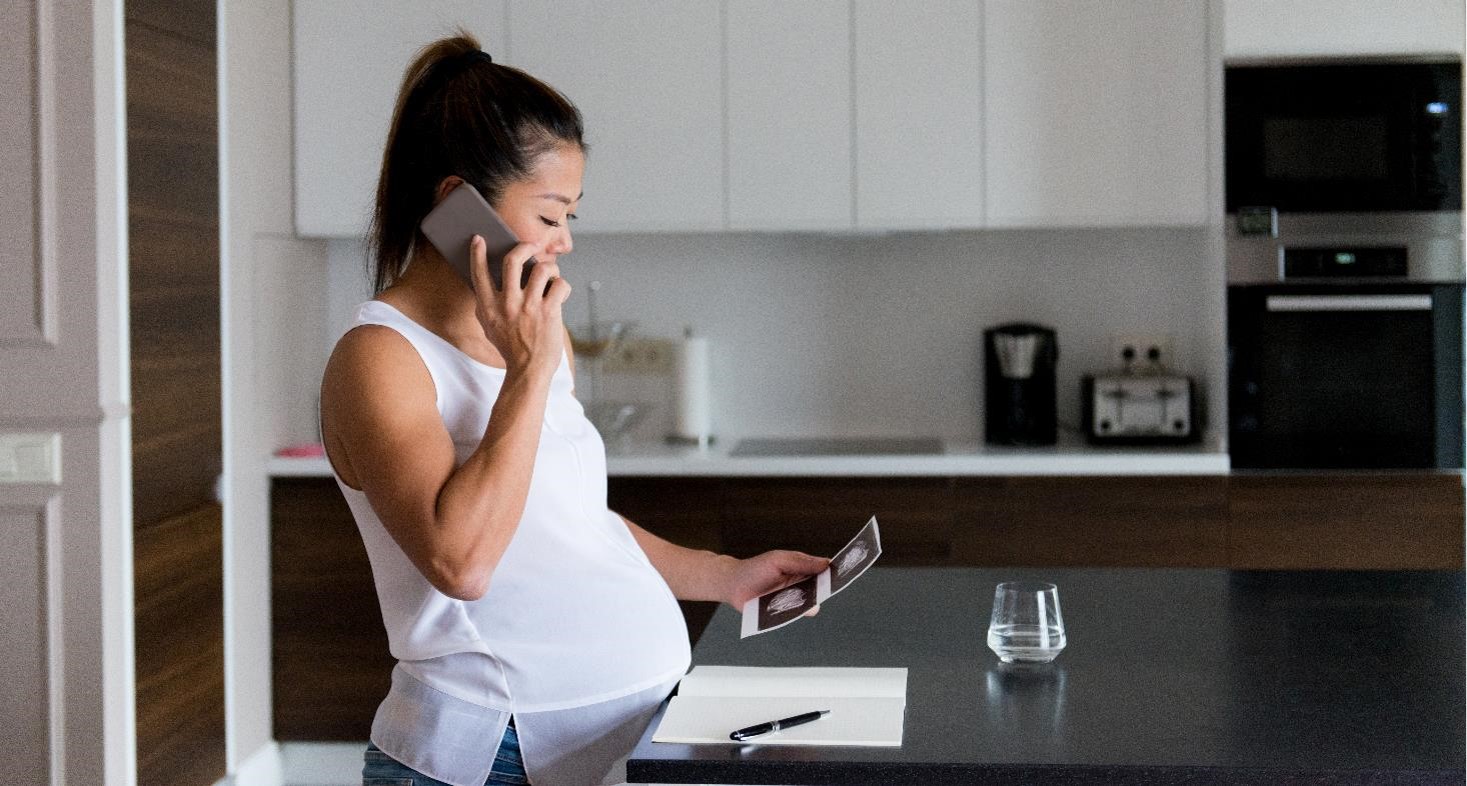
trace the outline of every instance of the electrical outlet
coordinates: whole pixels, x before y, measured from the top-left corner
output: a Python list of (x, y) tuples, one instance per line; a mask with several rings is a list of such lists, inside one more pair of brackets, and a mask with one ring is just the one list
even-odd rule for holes
[(672, 374), (673, 368), (674, 341), (666, 339), (633, 337), (623, 341), (606, 357), (602, 369), (608, 373), (637, 374), (649, 375)]
[(1126, 334), (1113, 337), (1111, 359), (1118, 369), (1140, 373), (1161, 371), (1170, 367), (1173, 361), (1172, 338), (1165, 334)]

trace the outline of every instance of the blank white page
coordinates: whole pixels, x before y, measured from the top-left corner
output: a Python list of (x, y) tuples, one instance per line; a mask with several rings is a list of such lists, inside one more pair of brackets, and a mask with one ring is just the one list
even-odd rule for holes
[(680, 682), (678, 696), (857, 698), (897, 698), (905, 701), (907, 668), (787, 667), (748, 667), (700, 665), (695, 667)]

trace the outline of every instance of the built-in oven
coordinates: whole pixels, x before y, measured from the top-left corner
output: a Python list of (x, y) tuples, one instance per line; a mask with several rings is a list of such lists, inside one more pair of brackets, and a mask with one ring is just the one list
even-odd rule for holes
[(1353, 275), (1326, 282), (1314, 274), (1311, 281), (1231, 285), (1228, 290), (1229, 450), (1234, 468), (1463, 468), (1463, 284), (1410, 282), (1390, 275), (1371, 282), (1359, 266), (1392, 271), (1404, 261), (1401, 248), (1306, 248), (1285, 256), (1301, 269), (1349, 269)]
[(1225, 144), (1226, 200), (1229, 213), (1245, 208), (1271, 208), (1281, 213), (1461, 210), (1461, 63), (1442, 61), (1347, 61), (1341, 62), (1231, 63), (1225, 71)]

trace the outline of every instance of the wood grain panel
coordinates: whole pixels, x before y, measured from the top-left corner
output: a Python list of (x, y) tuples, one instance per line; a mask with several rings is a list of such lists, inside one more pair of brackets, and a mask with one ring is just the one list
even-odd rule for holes
[(217, 35), (215, 14), (212, 5), (202, 3), (197, 0), (127, 0), (124, 9), (124, 21), (142, 23), (175, 36), (212, 48), (216, 45)]
[(224, 773), (224, 705), (223, 619), (221, 507), (211, 504), (181, 516), (138, 529), (135, 535), (135, 613), (138, 751), (139, 784), (212, 784)]
[(1234, 476), (1230, 482), (1229, 563), (1237, 568), (1458, 569), (1463, 568), (1464, 528), (1464, 489), (1461, 475), (1391, 474), (1350, 474), (1322, 476)]
[(958, 549), (965, 564), (1019, 566), (1119, 566), (1222, 567), (1226, 561), (1227, 487), (1224, 477), (1167, 477), (1011, 477), (998, 485), (959, 481)]
[(195, 2), (191, 8), (128, 5), (127, 38), (129, 210), (129, 273), (134, 453), (134, 508), (136, 521), (143, 523), (174, 517), (212, 500), (215, 480), (222, 467), (219, 302), (217, 83), (212, 35), (202, 42), (183, 38), (171, 30), (176, 15), (199, 13), (212, 21), (213, 5)]
[(365, 547), (345, 500), (331, 479), (276, 479), (272, 486), (271, 525), (272, 646), (274, 733), (276, 740), (359, 741), (367, 737), (377, 705), (387, 693), (393, 665)]
[(722, 539), (729, 553), (744, 558), (770, 549), (789, 548), (825, 557), (835, 555), (873, 514), (880, 520), (884, 565), (949, 565), (953, 532), (951, 478), (770, 478), (766, 479), (733, 479), (726, 481), (723, 502)]
[(222, 517), (213, 492), (222, 464), (219, 292), (219, 240), (216, 4), (205, 0), (129, 0), (125, 5), (131, 381), (139, 783), (199, 786), (215, 783), (225, 772), (222, 556)]
[(718, 524), (721, 517), (722, 482), (714, 478), (681, 478), (636, 477), (608, 479), (608, 506), (650, 532), (684, 547), (721, 552), (722, 546)]

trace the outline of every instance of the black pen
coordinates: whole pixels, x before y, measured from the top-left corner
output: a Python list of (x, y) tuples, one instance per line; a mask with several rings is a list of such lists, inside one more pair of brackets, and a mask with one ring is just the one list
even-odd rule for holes
[(787, 728), (812, 722), (829, 713), (831, 710), (820, 710), (781, 719), (758, 724), (731, 732), (730, 739), (737, 741), (743, 741), (753, 737), (781, 730)]

